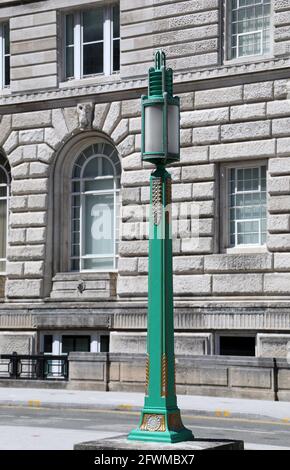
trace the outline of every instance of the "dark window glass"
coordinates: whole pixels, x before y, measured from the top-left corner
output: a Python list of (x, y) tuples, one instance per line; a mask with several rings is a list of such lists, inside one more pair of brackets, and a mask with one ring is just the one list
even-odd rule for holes
[(103, 9), (99, 8), (95, 10), (90, 10), (83, 12), (83, 44), (88, 43), (100, 41), (103, 41)]
[(83, 75), (88, 75), (95, 74), (103, 72), (103, 43), (98, 43), (94, 44), (84, 45), (83, 50)]
[(68, 14), (70, 15), (66, 15), (66, 47), (65, 51), (66, 57), (65, 56), (66, 68), (66, 77), (71, 79), (74, 75), (74, 15), (72, 14)]
[(119, 38), (120, 36), (120, 16), (119, 5), (118, 7), (117, 5), (113, 7), (113, 37), (115, 38)]
[(44, 343), (43, 352), (46, 353), (52, 353), (53, 340), (53, 336), (51, 335), (44, 335)]
[(100, 352), (109, 352), (109, 335), (101, 335), (100, 338)]
[(255, 356), (255, 337), (221, 336), (220, 339), (220, 355), (239, 356)]
[(119, 71), (120, 69), (120, 40), (114, 40), (113, 43), (113, 71)]
[(7, 23), (3, 25), (4, 45), (4, 65), (5, 69), (4, 84), (6, 86), (10, 85), (10, 38), (9, 23), (8, 25)]
[(120, 16), (119, 5), (118, 7), (117, 5), (113, 7), (113, 71), (117, 71), (120, 70)]
[(90, 344), (91, 340), (90, 336), (75, 336), (66, 335), (62, 336), (62, 351), (63, 353), (76, 352), (90, 352)]

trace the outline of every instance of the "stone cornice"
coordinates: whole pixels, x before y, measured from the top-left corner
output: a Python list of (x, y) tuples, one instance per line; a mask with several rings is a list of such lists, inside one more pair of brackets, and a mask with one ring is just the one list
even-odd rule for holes
[[(14, 95), (8, 94), (0, 96), (0, 107), (5, 107), (40, 102), (44, 103), (46, 102), (64, 100), (79, 100), (83, 97), (95, 96), (97, 95), (100, 102), (108, 100), (107, 94), (111, 94), (115, 95), (121, 93), (131, 95), (137, 94), (137, 90), (147, 89), (147, 77), (129, 80), (120, 80), (106, 81), (106, 83), (98, 84), (89, 83), (85, 85), (66, 87), (38, 92), (37, 91)], [(197, 83), (207, 80), (231, 79), (238, 78), (242, 75), (249, 75), (262, 73), (266, 72), (271, 73), (284, 70), (284, 78), (288, 77), (287, 69), (290, 68), (290, 58), (277, 59), (246, 63), (246, 64), (227, 65), (216, 68), (212, 68), (203, 70), (175, 73), (176, 92), (186, 91), (188, 84)]]

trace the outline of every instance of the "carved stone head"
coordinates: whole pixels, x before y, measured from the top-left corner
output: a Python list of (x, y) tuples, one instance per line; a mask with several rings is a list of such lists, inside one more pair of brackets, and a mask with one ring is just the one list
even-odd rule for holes
[(91, 103), (81, 103), (77, 105), (77, 110), (79, 122), (79, 126), (81, 130), (90, 129), (92, 125), (93, 113), (93, 104)]

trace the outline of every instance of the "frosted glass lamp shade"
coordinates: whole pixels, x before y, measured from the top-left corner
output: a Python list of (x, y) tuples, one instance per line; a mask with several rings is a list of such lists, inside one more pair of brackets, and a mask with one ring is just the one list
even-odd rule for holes
[(155, 104), (154, 106), (146, 106), (145, 109), (145, 153), (156, 153), (158, 154), (163, 152), (163, 105), (159, 104)]
[(179, 142), (180, 124), (179, 111), (179, 107), (175, 105), (169, 105), (168, 108), (168, 128), (167, 126), (168, 132), (167, 130), (168, 138), (168, 153), (171, 154), (179, 154)]

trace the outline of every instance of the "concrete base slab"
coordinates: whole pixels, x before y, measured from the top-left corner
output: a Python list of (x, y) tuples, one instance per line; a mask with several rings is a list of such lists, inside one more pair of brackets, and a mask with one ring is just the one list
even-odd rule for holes
[(172, 444), (165, 444), (153, 442), (135, 441), (130, 441), (127, 439), (127, 435), (121, 435), (113, 438), (96, 441), (92, 441), (80, 443), (74, 445), (74, 450), (134, 450), (150, 451), (153, 450), (169, 450), (173, 451), (180, 450), (194, 451), (205, 450), (244, 450), (244, 445), (243, 441), (237, 441), (213, 439), (212, 440), (202, 439), (194, 439), (193, 441), (189, 441)]

